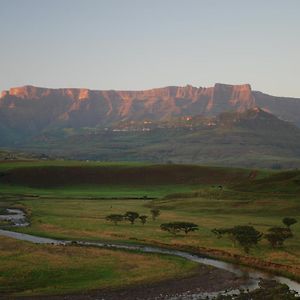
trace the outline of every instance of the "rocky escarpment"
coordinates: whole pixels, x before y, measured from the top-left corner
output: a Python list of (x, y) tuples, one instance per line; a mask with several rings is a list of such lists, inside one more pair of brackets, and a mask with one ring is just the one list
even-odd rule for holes
[(283, 118), (300, 124), (300, 99), (286, 99), (275, 97), (252, 91), (250, 85), (235, 85), (215, 84), (215, 86), (207, 88), (190, 86), (180, 87), (172, 86), (142, 91), (91, 90), (85, 89), (51, 89), (28, 86), (13, 88), (2, 93), (0, 100), (0, 132), (3, 139), (17, 135), (24, 136), (37, 134), (46, 129), (72, 127), (76, 128), (83, 127), (107, 126), (126, 120), (164, 120), (174, 117), (199, 115), (214, 116), (225, 111), (235, 111), (242, 112), (254, 107), (259, 106), (272, 113)]
[(143, 91), (99, 91), (84, 89), (49, 89), (30, 86), (15, 88), (3, 92), (0, 101), (0, 111), (2, 123), (9, 127), (27, 128), (32, 131), (43, 129), (48, 126), (57, 126), (61, 125), (78, 127), (85, 126), (108, 125), (114, 122), (125, 120), (138, 120), (147, 119), (160, 120), (175, 116), (195, 115), (199, 114), (208, 115), (215, 115), (225, 110), (235, 110), (242, 111), (255, 105), (250, 85), (241, 85), (237, 86), (216, 84), (213, 88), (198, 88), (190, 86), (180, 87), (174, 86)]

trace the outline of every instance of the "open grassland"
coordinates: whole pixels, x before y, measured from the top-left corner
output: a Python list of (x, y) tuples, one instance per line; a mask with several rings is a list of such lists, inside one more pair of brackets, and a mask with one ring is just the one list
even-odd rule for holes
[(53, 294), (81, 292), (92, 289), (117, 288), (147, 282), (154, 282), (178, 276), (184, 276), (193, 273), (197, 268), (197, 264), (180, 258), (166, 255), (146, 254), (122, 251), (101, 249), (93, 247), (38, 245), (2, 237), (0, 237), (0, 297), (5, 294), (16, 295)]
[[(232, 169), (212, 167), (205, 167), (193, 165), (154, 165), (138, 163), (111, 163), (89, 162), (63, 161), (31, 161), (29, 162), (4, 162), (0, 163), (0, 188), (1, 194), (22, 196), (26, 195), (33, 196), (69, 198), (159, 198), (172, 193), (177, 193), (190, 192), (211, 184), (222, 185), (227, 185), (237, 182), (242, 183), (250, 181), (252, 174), (250, 170), (240, 169)], [(261, 171), (260, 176), (266, 173)]]
[[(299, 198), (289, 195), (285, 196), (230, 192), (230, 191), (208, 191), (198, 192), (198, 197), (188, 198), (149, 200), (94, 200), (36, 199), (19, 201), (19, 205), (23, 205), (30, 214), (31, 226), (27, 228), (20, 228), (19, 231), (50, 237), (86, 240), (103, 240), (133, 243), (156, 244), (160, 243), (179, 246), (221, 250), (233, 254), (244, 255), (243, 250), (235, 246), (227, 238), (217, 239), (211, 230), (217, 227), (230, 227), (236, 225), (251, 225), (262, 232), (266, 232), (270, 227), (280, 225), (283, 217), (290, 216), (300, 219), (300, 203)], [(285, 265), (295, 268), (291, 271), (297, 278), (299, 274), (300, 264), (300, 223), (293, 226), (294, 237), (286, 242), (284, 248), (272, 249), (265, 240), (261, 241), (258, 247), (251, 249), (250, 256), (271, 262)], [(161, 210), (161, 214), (155, 222), (150, 218), (144, 226), (138, 221), (133, 225), (125, 221), (115, 225), (105, 220), (105, 216), (114, 213), (124, 213), (128, 211), (133, 211), (150, 216), (150, 207), (156, 207)], [(161, 223), (177, 221), (180, 220), (193, 222), (199, 225), (199, 231), (187, 235), (181, 234), (174, 235), (161, 231), (159, 227)]]
[[(214, 168), (183, 165), (112, 164), (65, 162), (36, 162), (30, 163), (15, 164), (9, 167), (5, 164), (1, 166), (3, 175), (0, 179), (2, 186), (2, 200), (0, 200), (0, 208), (18, 205), (27, 211), (31, 224), (29, 228), (19, 228), (18, 231), (44, 236), (63, 239), (98, 240), (148, 244), (160, 244), (189, 249), (195, 249), (218, 256), (222, 252), (245, 257), (243, 251), (226, 238), (217, 239), (211, 230), (217, 227), (229, 227), (237, 225), (252, 225), (258, 230), (265, 233), (271, 226), (282, 226), (281, 221), (285, 216), (295, 217), (299, 223), (293, 226), (294, 237), (286, 241), (284, 247), (272, 249), (264, 239), (250, 253), (247, 257), (288, 266), (287, 274), (300, 279), (300, 212), (299, 171), (277, 173), (272, 172), (241, 169)], [(199, 231), (187, 235), (181, 234), (173, 235), (160, 230), (160, 224), (175, 221), (185, 221), (199, 224)], [(138, 221), (133, 225), (124, 221), (116, 225), (104, 220), (108, 214), (123, 214), (127, 211), (133, 211), (149, 216), (147, 223), (143, 225)], [(154, 207), (159, 208), (162, 214), (153, 222), (149, 210)], [(33, 194), (23, 192), (30, 188)], [(148, 199), (143, 197), (158, 197), (158, 199)], [(251, 260), (242, 262), (251, 265)], [(118, 199), (100, 199), (105, 197)], [(142, 199), (124, 199), (134, 197)], [(65, 195), (58, 194), (58, 189)], [(93, 194), (95, 198), (86, 196)], [(94, 185), (87, 185), (90, 181)]]

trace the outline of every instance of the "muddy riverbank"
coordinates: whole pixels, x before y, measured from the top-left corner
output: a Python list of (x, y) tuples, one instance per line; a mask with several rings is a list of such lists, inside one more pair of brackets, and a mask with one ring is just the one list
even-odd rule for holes
[(202, 294), (203, 296), (228, 289), (234, 289), (245, 283), (246, 281), (229, 272), (201, 265), (195, 273), (195, 274), (182, 278), (176, 278), (153, 283), (142, 284), (111, 290), (104, 289), (100, 290), (95, 290), (81, 293), (67, 295), (45, 296), (17, 297), (4, 299), (29, 300), (111, 300), (150, 300), (195, 299), (196, 295)]

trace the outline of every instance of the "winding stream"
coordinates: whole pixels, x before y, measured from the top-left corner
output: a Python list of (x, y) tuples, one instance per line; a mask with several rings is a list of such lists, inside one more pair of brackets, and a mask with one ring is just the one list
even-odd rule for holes
[[(108, 248), (130, 250), (137, 250), (146, 253), (153, 253), (173, 255), (187, 259), (191, 261), (225, 270), (235, 274), (239, 277), (247, 278), (246, 283), (239, 288), (252, 290), (257, 288), (260, 279), (271, 279), (288, 285), (290, 289), (295, 291), (300, 294), (300, 283), (297, 282), (282, 276), (277, 276), (266, 272), (244, 267), (236, 264), (224, 262), (219, 260), (202, 257), (198, 255), (194, 255), (187, 252), (156, 247), (137, 245), (128, 245), (113, 243), (91, 242), (75, 241), (78, 245), (89, 246), (95, 246), (104, 248)], [(74, 243), (74, 241), (68, 240), (59, 240), (47, 238), (0, 229), (0, 235), (20, 240), (27, 241), (39, 244), (44, 244), (67, 245)], [(237, 294), (239, 290), (232, 290), (228, 291), (224, 291), (195, 294), (190, 294), (178, 297), (170, 297), (169, 300), (184, 299), (188, 300), (191, 299), (211, 299), (220, 293), (228, 295), (231, 294)], [(7, 221), (8, 216), (14, 217), (8, 219), (15, 224), (13, 226), (27, 226), (28, 224), (25, 214), (20, 210), (14, 209), (10, 209), (6, 211), (11, 214), (9, 215), (0, 215), (0, 220), (3, 220), (5, 216)]]
[(7, 221), (11, 223), (10, 227), (11, 226), (18, 227), (24, 227), (29, 226), (29, 224), (26, 220), (26, 216), (24, 212), (22, 210), (18, 209), (6, 209), (7, 214), (1, 215), (0, 216), (0, 221)]

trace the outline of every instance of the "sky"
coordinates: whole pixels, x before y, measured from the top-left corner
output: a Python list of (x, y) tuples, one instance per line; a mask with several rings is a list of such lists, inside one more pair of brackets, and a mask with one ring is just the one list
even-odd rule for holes
[(213, 86), (216, 82), (232, 84), (250, 83), (253, 89), (280, 96), (300, 97), (300, 0), (60, 0), (0, 0), (0, 89), (28, 85), (56, 88), (63, 87), (76, 87), (80, 88), (136, 90), (175, 85)]

